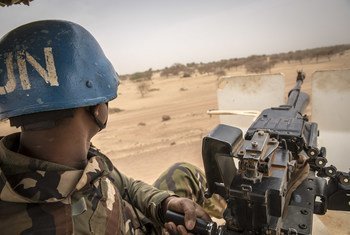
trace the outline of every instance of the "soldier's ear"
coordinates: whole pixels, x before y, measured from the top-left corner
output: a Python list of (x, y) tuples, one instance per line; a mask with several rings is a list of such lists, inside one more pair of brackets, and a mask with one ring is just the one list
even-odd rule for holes
[(89, 109), (90, 114), (94, 119), (96, 124), (99, 126), (100, 130), (104, 129), (106, 126), (108, 118), (108, 103), (102, 103), (94, 106), (90, 106)]
[(103, 103), (99, 104), (95, 106), (94, 115), (100, 119), (100, 120), (104, 120), (105, 119), (105, 121), (103, 121), (103, 123), (106, 122), (108, 118), (108, 103)]

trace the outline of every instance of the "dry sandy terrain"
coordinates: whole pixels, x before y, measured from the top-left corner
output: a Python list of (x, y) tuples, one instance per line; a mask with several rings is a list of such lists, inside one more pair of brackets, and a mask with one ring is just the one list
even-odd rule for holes
[[(203, 168), (201, 156), (201, 141), (206, 134), (220, 122), (217, 116), (210, 117), (205, 113), (209, 109), (217, 108), (216, 93), (217, 77), (199, 75), (188, 78), (182, 78), (172, 77), (165, 79), (155, 75), (151, 83), (152, 92), (147, 93), (143, 99), (137, 89), (137, 84), (127, 81), (122, 81), (119, 90), (119, 97), (109, 105), (113, 108), (118, 108), (123, 111), (111, 114), (107, 128), (95, 137), (93, 143), (111, 158), (115, 165), (126, 174), (134, 178), (141, 179), (149, 183), (153, 182), (159, 174), (172, 164), (181, 161), (189, 162)], [(272, 69), (272, 73), (284, 73), (286, 78), (286, 91), (294, 85), (297, 69), (303, 69), (307, 76), (303, 90), (309, 93), (311, 92), (310, 78), (312, 73), (317, 70), (350, 68), (350, 51), (344, 55), (333, 57), (331, 61), (325, 58), (321, 60), (317, 64), (313, 61), (304, 62), (302, 65), (296, 62), (279, 64)], [(350, 218), (350, 213), (337, 213), (331, 212), (324, 216), (320, 217), (331, 231), (331, 233), (350, 234), (350, 226), (346, 223)], [(0, 130), (1, 136), (17, 130), (8, 128), (8, 123), (0, 123)], [(237, 70), (227, 71), (227, 75), (241, 75), (246, 73), (242, 67)], [(162, 115), (168, 115), (172, 118), (167, 121), (162, 121)]]

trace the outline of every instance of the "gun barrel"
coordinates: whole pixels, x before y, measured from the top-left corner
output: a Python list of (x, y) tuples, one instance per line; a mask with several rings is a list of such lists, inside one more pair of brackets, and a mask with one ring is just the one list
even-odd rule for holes
[(296, 102), (294, 106), (295, 109), (299, 111), (297, 112), (303, 113), (309, 102), (309, 95), (303, 92), (300, 92)]
[(298, 71), (298, 75), (296, 80), (296, 84), (294, 88), (289, 92), (288, 97), (287, 105), (292, 107), (299, 111), (297, 112), (303, 113), (309, 101), (309, 97), (306, 93), (299, 91), (301, 90), (301, 86), (305, 77), (304, 73), (300, 71)]

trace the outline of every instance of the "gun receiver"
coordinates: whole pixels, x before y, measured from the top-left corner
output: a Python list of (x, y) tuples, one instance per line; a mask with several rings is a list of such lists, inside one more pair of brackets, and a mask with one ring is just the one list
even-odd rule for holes
[[(226, 224), (218, 228), (218, 234), (290, 234), (312, 234), (312, 227), (313, 213), (324, 214), (329, 209), (350, 211), (349, 200), (347, 196), (350, 192), (350, 180), (349, 173), (340, 172), (333, 166), (326, 167), (326, 149), (317, 147), (318, 128), (317, 123), (309, 122), (307, 116), (302, 114), (309, 101), (308, 95), (300, 91), (305, 76), (302, 72), (298, 72), (295, 87), (289, 92), (286, 104), (264, 110), (252, 124), (243, 137), (242, 131), (238, 128), (220, 124), (203, 139), (202, 152), (205, 171), (208, 184), (206, 196), (210, 197), (214, 193), (221, 195), (227, 202), (227, 207), (224, 214)], [(238, 169), (235, 165), (234, 158), (238, 160)], [(324, 177), (329, 177), (328, 183)]]

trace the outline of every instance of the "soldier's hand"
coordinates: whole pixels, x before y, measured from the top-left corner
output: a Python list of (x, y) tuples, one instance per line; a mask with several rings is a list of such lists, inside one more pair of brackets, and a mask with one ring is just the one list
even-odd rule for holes
[(168, 210), (184, 214), (184, 218), (185, 226), (181, 225), (176, 225), (172, 222), (167, 222), (164, 227), (172, 234), (178, 234), (185, 235), (189, 234), (186, 230), (192, 230), (195, 226), (196, 218), (200, 218), (206, 221), (211, 221), (210, 217), (203, 209), (203, 208), (191, 200), (186, 198), (176, 197), (172, 196), (164, 200), (162, 206), (164, 214)]

